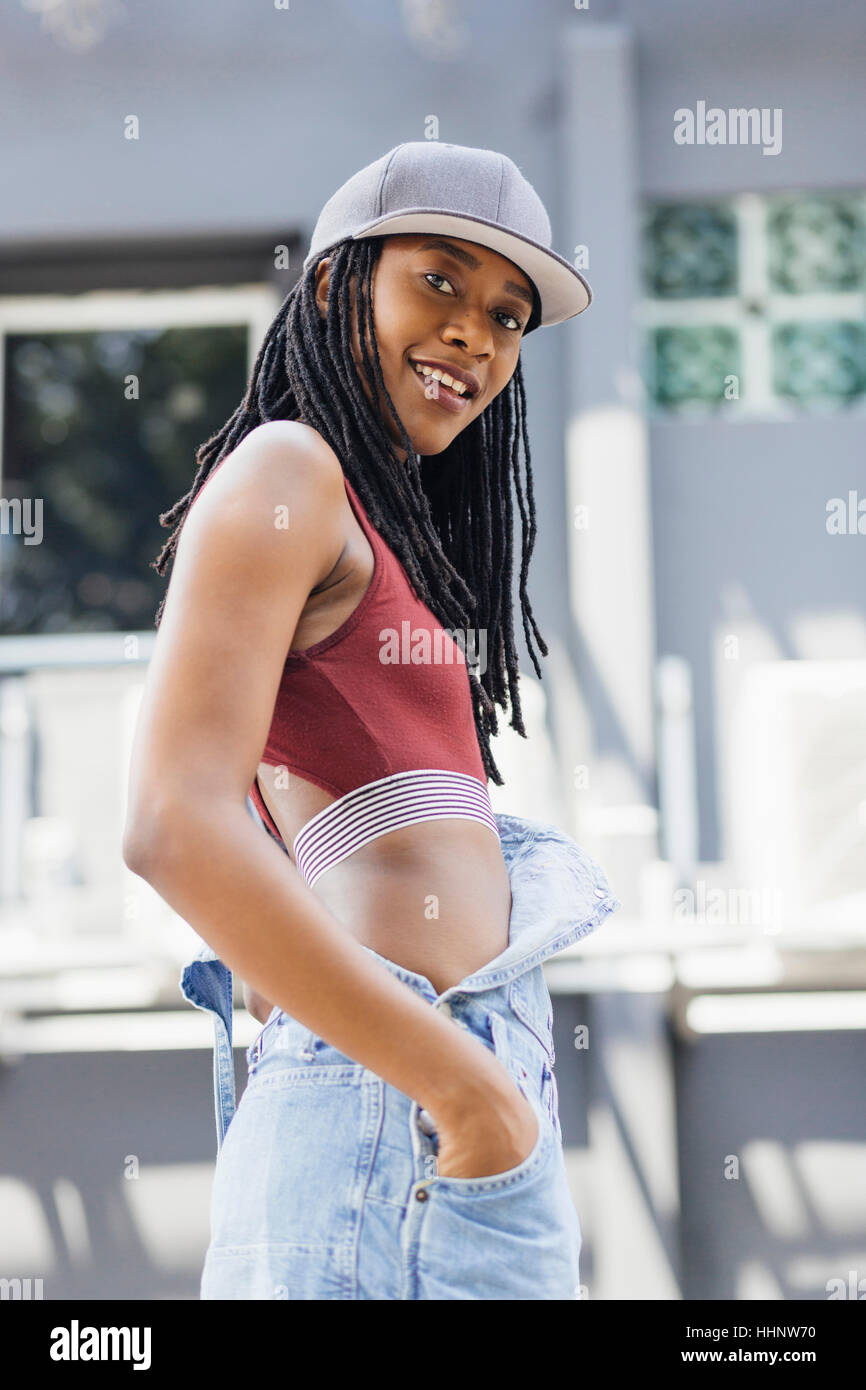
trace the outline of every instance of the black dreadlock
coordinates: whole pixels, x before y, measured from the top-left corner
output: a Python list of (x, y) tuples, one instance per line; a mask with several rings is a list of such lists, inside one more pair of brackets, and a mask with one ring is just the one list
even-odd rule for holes
[[(227, 423), (196, 451), (198, 470), (190, 490), (159, 518), (162, 525), (176, 527), (152, 565), (161, 575), (176, 549), (185, 514), (210, 473), (258, 424), (277, 419), (300, 420), (316, 429), (336, 453), (372, 524), (399, 558), (416, 593), (446, 629), (487, 634), (487, 664), (480, 678), (466, 661), (477, 733), (485, 772), (498, 786), (503, 782), (492, 756), (489, 738), (499, 732), (495, 707), (511, 708), (511, 727), (526, 738), (518, 690), (518, 667), (512, 619), (513, 484), (521, 519), (520, 600), (525, 642), (537, 675), (542, 676), (532, 640), (544, 656), (548, 651), (535, 622), (525, 586), (536, 530), (524, 387), (520, 359), (506, 388), (440, 454), (425, 458), (415, 452), (384, 383), (373, 326), (372, 275), (385, 239), (381, 237), (344, 241), (331, 249), (327, 314), (323, 321), (315, 299), (315, 263), (299, 278), (276, 315), (261, 345), (245, 396)], [(400, 462), (379, 415), (365, 395), (353, 356), (350, 287), (353, 282), (358, 325), (364, 371), (372, 390), (374, 377), (399, 427), (408, 460)], [(525, 454), (525, 492), (520, 467), (520, 443)], [(166, 599), (164, 595), (154, 618), (158, 628)]]

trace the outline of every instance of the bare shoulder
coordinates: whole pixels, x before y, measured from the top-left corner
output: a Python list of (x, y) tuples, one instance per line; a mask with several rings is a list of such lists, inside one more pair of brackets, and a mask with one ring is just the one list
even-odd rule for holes
[(194, 500), (196, 504), (205, 503), (208, 512), (228, 506), (240, 517), (245, 506), (253, 513), (260, 513), (262, 506), (293, 503), (299, 514), (316, 513), (322, 522), (328, 513), (336, 513), (346, 503), (342, 467), (336, 454), (316, 430), (300, 422), (277, 420), (259, 425), (243, 438), (236, 448), (219, 463), (207, 479)]
[(243, 438), (236, 452), (243, 450), (246, 455), (257, 460), (262, 467), (291, 468), (294, 475), (326, 490), (330, 487), (337, 491), (342, 488), (343, 474), (338, 456), (319, 432), (314, 428), (300, 421), (274, 420), (259, 425)]
[(199, 490), (189, 508), (178, 543), (178, 551), (201, 540), (215, 546), (223, 535), (237, 546), (247, 540), (253, 549), (263, 544), (289, 557), (307, 550), (323, 576), (329, 572), (344, 546), (348, 503), (341, 464), (334, 451), (316, 430), (300, 422), (278, 420), (265, 423), (250, 431), (230, 454), (220, 461)]

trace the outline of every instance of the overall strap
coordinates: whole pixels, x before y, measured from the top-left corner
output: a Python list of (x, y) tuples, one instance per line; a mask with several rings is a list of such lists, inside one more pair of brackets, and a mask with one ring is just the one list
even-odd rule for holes
[(197, 1007), (213, 1014), (214, 1030), (213, 1079), (218, 1153), (236, 1108), (236, 1091), (232, 1044), (232, 1023), (233, 1001), (232, 972), (215, 954), (210, 948), (206, 948), (199, 957), (184, 968), (180, 980), (180, 988), (185, 997)]

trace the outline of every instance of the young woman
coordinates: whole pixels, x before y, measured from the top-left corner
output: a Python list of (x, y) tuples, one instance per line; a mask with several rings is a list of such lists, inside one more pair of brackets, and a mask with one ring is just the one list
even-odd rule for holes
[[(505, 155), (453, 145), (410, 141), (358, 172), (324, 205), (301, 276), (265, 336), (243, 404), (200, 452), (193, 487), (161, 520), (177, 527), (155, 563), (160, 573), (174, 556), (134, 746), (123, 856), (209, 944), (181, 978), (185, 997), (215, 1014), (218, 1152), (201, 1297), (323, 1299), (577, 1298), (580, 1227), (567, 1186), (553, 1073), (552, 1014), (541, 962), (599, 924), (617, 905), (598, 866), (556, 828), (492, 813), (486, 782), (502, 783), (491, 749), (499, 705), (523, 735), (512, 605), (515, 569), (525, 644), (537, 674), (544, 647), (525, 588), (536, 529), (519, 347), (527, 331), (571, 317), (589, 304), (588, 286), (550, 247), (550, 221), (535, 192)], [(247, 1054), (248, 1082), (236, 1111), (231, 1046), (232, 970), (243, 978), (246, 1004), (264, 1028)], [(522, 531), (515, 564), (515, 503)]]

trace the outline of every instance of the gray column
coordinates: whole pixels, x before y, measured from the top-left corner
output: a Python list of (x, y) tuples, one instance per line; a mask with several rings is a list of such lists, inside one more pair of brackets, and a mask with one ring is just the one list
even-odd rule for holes
[(558, 714), (562, 739), (572, 765), (587, 764), (589, 786), (573, 788), (575, 831), (585, 845), (594, 847), (615, 881), (626, 912), (638, 910), (634, 895), (642, 863), (655, 855), (653, 667), (655, 645), (647, 441), (635, 306), (638, 293), (639, 186), (637, 166), (635, 68), (632, 38), (625, 25), (594, 23), (586, 12), (575, 12), (562, 35), (561, 226), (576, 266), (582, 245), (588, 252), (586, 274), (595, 296), (586, 313), (563, 327), (569, 554), (569, 601), (572, 624), (572, 659), (576, 678), (573, 698)]

